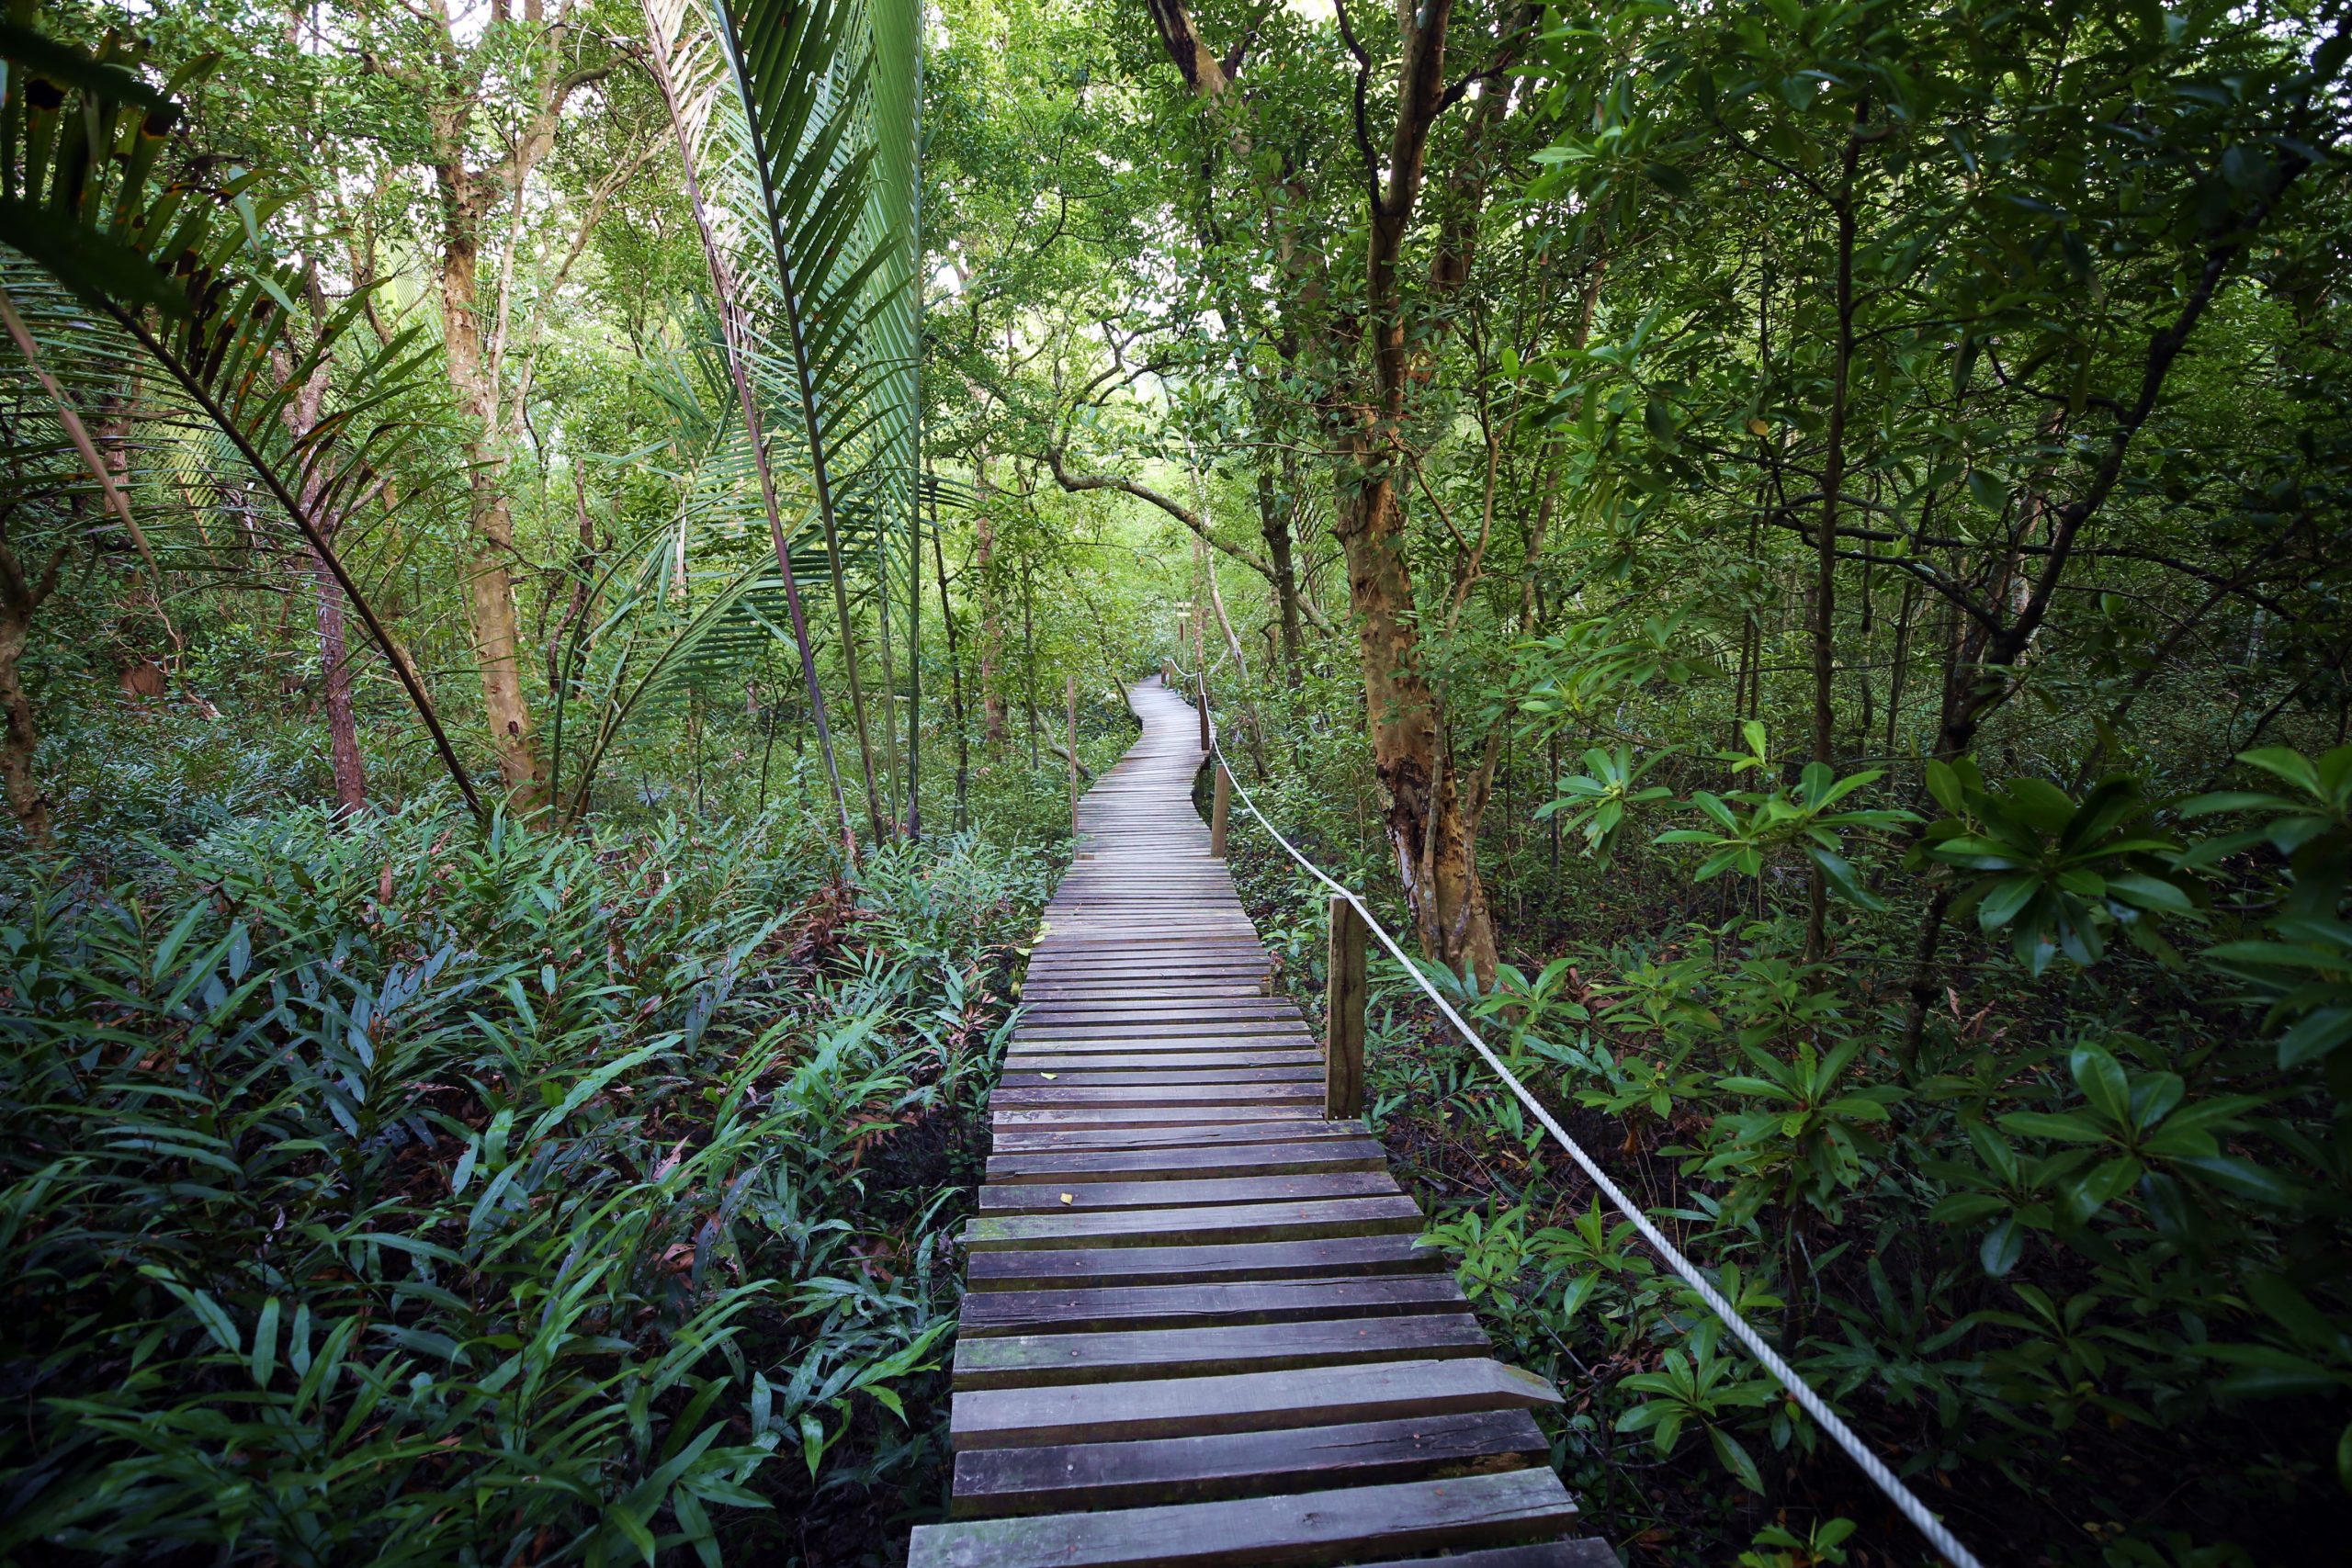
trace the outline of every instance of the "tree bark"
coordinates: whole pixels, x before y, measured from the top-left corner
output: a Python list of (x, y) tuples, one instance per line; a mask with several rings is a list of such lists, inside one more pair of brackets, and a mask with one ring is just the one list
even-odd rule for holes
[(446, 3), (432, 9), (435, 58), (422, 73), (399, 73), (425, 101), (428, 154), (442, 212), (436, 282), (442, 306), (446, 370), (467, 424), (461, 446), (469, 473), (466, 600), (492, 749), (512, 807), (527, 813), (547, 804), (548, 783), (537, 746), (525, 685), (514, 576), (516, 549), (506, 479), (502, 365), (504, 330), (486, 341), (478, 291), (481, 223), (494, 208), (519, 200), (535, 167), (553, 150), (563, 111), (574, 93), (605, 77), (609, 65), (560, 70), (575, 31), (561, 8), (534, 40), (529, 61), (526, 112), (498, 160), (479, 168), (469, 161), (498, 39), (461, 48)]
[(989, 508), (988, 457), (983, 451), (974, 456), (976, 490), (974, 564), (980, 611), (979, 646), (978, 655), (984, 743), (992, 749), (1003, 746), (1008, 729), (1008, 705), (1001, 684), (1004, 629), (996, 591), (994, 521)]
[[(1299, 597), (1290, 524), (1283, 491), (1270, 466), (1260, 464), (1256, 485), (1261, 530), (1272, 570), (1270, 576), (1277, 607), (1282, 660), (1288, 682), (1297, 684), (1304, 655)], [(1295, 483), (1295, 459), (1286, 451), (1283, 455), (1284, 476)]]
[[(1836, 201), (1835, 339), (1823, 485), (1823, 508), (1818, 529), (1814, 591), (1812, 761), (1835, 771), (1834, 698), (1837, 517), (1846, 467), (1846, 427), (1854, 339), (1853, 264), (1858, 225), (1854, 187), (1865, 128), (1866, 106), (1858, 103), (1843, 150), (1839, 192)], [(1808, 861), (1808, 908), (1804, 952), (1805, 963), (1818, 962), (1825, 953), (1827, 896), (1826, 874), (1818, 863)]]
[[(350, 817), (367, 809), (366, 770), (356, 737), (356, 705), (346, 636), (345, 594), (319, 550), (305, 548), (304, 557), (316, 593), (314, 615), (322, 667), (323, 696), (338, 815)], [(296, 442), (304, 439), (319, 422), (329, 385), (330, 367), (322, 361), (281, 411), (281, 421)], [(330, 547), (342, 519), (322, 508), (323, 477), (314, 473), (307, 479), (300, 502)]]
[(492, 371), (485, 356), (478, 309), (479, 220), (486, 201), (480, 176), (467, 168), (453, 128), (453, 141), (436, 167), (442, 194), (444, 222), (438, 273), (447, 375), (467, 423), (462, 445), (469, 478), (466, 601), (491, 742), (511, 807), (533, 812), (546, 801), (547, 781), (534, 742), (534, 724), (522, 682), (519, 631), (512, 565), (515, 553), (512, 515), (504, 487), (506, 462), (499, 441), (500, 402)]
[(0, 528), (0, 719), (5, 719), (5, 735), (0, 737), (0, 775), (11, 810), (28, 840), (40, 846), (51, 842), (51, 799), (39, 782), (34, 766), (40, 737), (37, 711), (21, 680), (20, 665), (37, 611), (54, 590), (69, 547), (61, 544), (37, 576), (28, 578), (4, 531)]

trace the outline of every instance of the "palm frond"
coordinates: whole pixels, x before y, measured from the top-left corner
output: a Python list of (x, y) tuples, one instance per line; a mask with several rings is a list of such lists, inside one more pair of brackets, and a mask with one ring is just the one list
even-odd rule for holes
[[(301, 270), (266, 254), (259, 236), (276, 204), (250, 172), (216, 182), (196, 169), (166, 169), (164, 152), (177, 110), (116, 58), (89, 57), (13, 26), (0, 32), (0, 54), (7, 62), (0, 97), (0, 242), (73, 293), (87, 312), (40, 350), (52, 360), (100, 349), (160, 372), (164, 392), (186, 415), (215, 427), (345, 595), (419, 715), (449, 776), (477, 813), (481, 805), (419, 677), (332, 544), (329, 521), (368, 497), (382, 472), (414, 451), (422, 428), (395, 407), (420, 382), (432, 356), (411, 333), (364, 350), (350, 329), (363, 315), (357, 297), (311, 321), (295, 301), (305, 293)], [(288, 431), (280, 413), (329, 358), (346, 394), (305, 432)], [(199, 60), (173, 82), (172, 91), (199, 77), (210, 65)]]
[(882, 817), (848, 592), (843, 520), (851, 502), (864, 502), (898, 516), (911, 511), (913, 453), (913, 151), (878, 133), (885, 111), (910, 129), (915, 32), (903, 0), (807, 4), (790, 0), (709, 0), (712, 28), (734, 93), (714, 96), (706, 135), (727, 210), (746, 215), (734, 240), (750, 339), (776, 371), (790, 431), (815, 488), (874, 831), (882, 833)]

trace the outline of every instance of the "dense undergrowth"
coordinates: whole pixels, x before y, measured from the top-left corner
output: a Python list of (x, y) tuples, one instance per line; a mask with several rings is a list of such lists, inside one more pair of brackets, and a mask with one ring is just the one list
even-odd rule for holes
[[(1702, 816), (1670, 791), (1635, 809), (1614, 859), (1581, 859), (1570, 836), (1556, 883), (1545, 839), (1532, 835), (1496, 879), (1512, 958), (1484, 997), (1430, 968), (1545, 1104), (1987, 1561), (2207, 1568), (2292, 1560), (2332, 1529), (2352, 1467), (2352, 1345), (2341, 1331), (2347, 1179), (2324, 1041), (2342, 1027), (2340, 964), (2330, 970), (2351, 839), (2352, 750), (2311, 764), (2277, 752), (2241, 771), (2252, 792), (2143, 809), (2136, 789), (2086, 805), (2011, 786), (1958, 801), (1981, 833), (2019, 832), (2049, 852), (2127, 827), (2185, 895), (2157, 941), (2041, 953), (1996, 928), (1973, 939), (1906, 1060), (1906, 923), (1893, 910), (1857, 921), (1823, 962), (1806, 965), (1782, 848), (1755, 879), (1693, 880), (1690, 851), (1642, 841)], [(1600, 1532), (1637, 1562), (1804, 1563), (1917, 1561), (1911, 1530), (1717, 1325), (1396, 970), (1376, 961), (1368, 1078), (1373, 1117), (1504, 1354), (1554, 1379), (1569, 1401), (1551, 1427), (1556, 1461)], [(1243, 781), (1307, 852), (1367, 892), (1384, 888), (1376, 829), (1363, 838), (1346, 736), (1317, 722), (1313, 694), (1298, 697), (1272, 779)], [(1235, 831), (1236, 872), (1297, 997), (1320, 1008), (1324, 895), (1252, 826)], [(1850, 849), (1884, 892), (1971, 885), (1965, 874), (1904, 858), (1899, 823)], [(1682, 791), (1724, 787), (1721, 770), (1686, 767)]]
[(0, 1553), (20, 1561), (528, 1562), (684, 1557), (856, 1562), (879, 1550), (884, 1523), (934, 1494), (957, 1272), (944, 1239), (961, 1217), (982, 1147), (974, 1116), (1007, 1015), (1008, 964), (1050, 875), (1043, 855), (961, 836), (874, 851), (848, 883), (798, 816), (544, 833), (421, 806), (346, 824), (300, 807), (243, 816), (177, 845), (149, 839), (138, 875), (107, 879), (63, 860), (17, 861), (0, 887), (0, 1277), (6, 1280), (0, 1367), (14, 1419), (0, 1438)]

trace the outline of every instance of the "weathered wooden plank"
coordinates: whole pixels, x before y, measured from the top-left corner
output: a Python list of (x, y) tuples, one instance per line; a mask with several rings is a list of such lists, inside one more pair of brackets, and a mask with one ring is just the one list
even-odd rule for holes
[(1310, 1082), (1212, 1082), (1190, 1084), (1123, 1083), (1069, 1086), (1054, 1083), (1001, 1089), (990, 1096), (991, 1111), (1090, 1107), (1125, 1109), (1143, 1107), (1238, 1106), (1306, 1107), (1319, 1112), (1323, 1099), (1320, 1086)]
[(1207, 1052), (1232, 1054), (1305, 1052), (1313, 1054), (1317, 1064), (1322, 1060), (1320, 1047), (1304, 1029), (1277, 1033), (1249, 1036), (1163, 1038), (1142, 1034), (1102, 1039), (1087, 1037), (1033, 1039), (1016, 1032), (1009, 1048), (1023, 1054), (1064, 1054), (1114, 1055), (1138, 1060)]
[(1054, 1067), (1014, 1069), (1009, 1066), (1000, 1075), (999, 1089), (1087, 1088), (1145, 1090), (1162, 1088), (1206, 1087), (1259, 1084), (1306, 1084), (1320, 1088), (1323, 1074), (1313, 1066), (1234, 1066), (1202, 1068), (1178, 1066), (1126, 1071), (1068, 1070)]
[(1369, 1138), (1368, 1125), (1360, 1121), (1333, 1122), (1313, 1118), (1271, 1122), (1249, 1122), (1205, 1127), (1076, 1129), (1012, 1126), (997, 1128), (994, 1146), (1001, 1155), (1120, 1149), (1222, 1147), (1258, 1143), (1329, 1141)]
[(910, 1545), (909, 1568), (1219, 1568), (1228, 1564), (1272, 1568), (1341, 1562), (1370, 1551), (1396, 1552), (1458, 1546), (1512, 1544), (1557, 1535), (1576, 1522), (1577, 1508), (1549, 1470), (1521, 1469), (1494, 1473), (1243, 1499), (966, 1522), (919, 1528)]
[(1394, 1195), (1399, 1190), (1393, 1178), (1385, 1171), (1329, 1172), (1143, 1181), (1121, 1181), (991, 1185), (980, 1190), (980, 1213), (1052, 1213), (1125, 1209), (1195, 1209), (1243, 1203), (1293, 1202)]
[(1432, 1568), (1433, 1562), (1442, 1562), (1444, 1568), (1621, 1568), (1616, 1553), (1600, 1539), (1581, 1538), (1573, 1540), (1448, 1553), (1442, 1558), (1388, 1559), (1377, 1563), (1361, 1563), (1358, 1568)]
[(1305, 1278), (1343, 1272), (1362, 1276), (1439, 1270), (1446, 1265), (1442, 1250), (1416, 1246), (1416, 1236), (1400, 1232), (1377, 1235), (1351, 1235), (1279, 1242), (1012, 1249), (975, 1252), (967, 1260), (967, 1283), (971, 1290), (1027, 1289), (1063, 1285), (1110, 1286)]
[(1525, 1410), (1510, 1410), (1306, 1427), (1276, 1432), (967, 1451), (956, 1457), (953, 1512), (960, 1517), (1039, 1513), (1062, 1508), (1123, 1507), (1514, 1469), (1548, 1461), (1548, 1443)]
[(1539, 1378), (1491, 1359), (1464, 1358), (1158, 1380), (1125, 1381), (1080, 1386), (971, 1392), (954, 1400), (950, 1436), (956, 1450), (1211, 1435), (1461, 1412), (1533, 1407), (1560, 1402), (1558, 1394)]
[(1143, 1331), (1071, 1332), (959, 1338), (954, 1359), (953, 1385), (957, 1391), (1038, 1387), (1149, 1377), (1190, 1377), (1272, 1370), (1479, 1356), (1491, 1348), (1473, 1314), (1458, 1312), (1272, 1324), (1218, 1325)]
[(1063, 1181), (1140, 1181), (1200, 1178), (1215, 1172), (1260, 1176), (1336, 1169), (1385, 1170), (1385, 1150), (1371, 1140), (1329, 1140), (1150, 1150), (1092, 1150), (1055, 1153), (1017, 1153), (990, 1156), (985, 1177), (991, 1185)]
[(1227, 1068), (1309, 1068), (1320, 1078), (1321, 1062), (1312, 1050), (1270, 1050), (1262, 1052), (1179, 1051), (1113, 1055), (1097, 1053), (1063, 1054), (1017, 1043), (1003, 1060), (1001, 1072), (1125, 1072), (1204, 1071)]
[(1311, 1201), (1240, 1204), (1203, 1210), (1157, 1209), (1040, 1214), (979, 1215), (967, 1223), (961, 1239), (970, 1251), (1096, 1247), (1106, 1245), (1177, 1246), (1208, 1242), (1249, 1243), (1351, 1235), (1409, 1235), (1422, 1225), (1418, 1205), (1408, 1197), (1399, 1195)]
[(1142, 1106), (1127, 1108), (1110, 1106), (1048, 1108), (1018, 1107), (991, 1112), (991, 1125), (996, 1128), (1144, 1128), (1161, 1126), (1250, 1122), (1297, 1124), (1321, 1122), (1319, 1105), (1303, 1110), (1295, 1104), (1250, 1105), (1207, 1105), (1190, 1107)]
[(1224, 1323), (1269, 1323), (1461, 1310), (1467, 1303), (1452, 1277), (1443, 1273), (1409, 1274), (1096, 1289), (1084, 1288), (970, 1292), (964, 1301), (959, 1328), (961, 1337), (1210, 1325)]

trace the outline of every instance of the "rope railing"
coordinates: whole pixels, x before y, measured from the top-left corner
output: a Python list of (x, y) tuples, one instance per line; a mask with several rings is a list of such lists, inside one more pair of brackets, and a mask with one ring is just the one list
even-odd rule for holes
[(1399, 964), (1444, 1018), (1587, 1175), (1598, 1190), (1789, 1394), (1953, 1568), (1981, 1568), (1980, 1561), (1907, 1484), (1904, 1483), (1700, 1269), (1615, 1183), (1421, 971), (1353, 890), (1338, 881), (1301, 852), (1260, 809), (1217, 745), (1213, 717), (1207, 750), (1249, 813), (1290, 859), (1352, 908), (1372, 936)]

